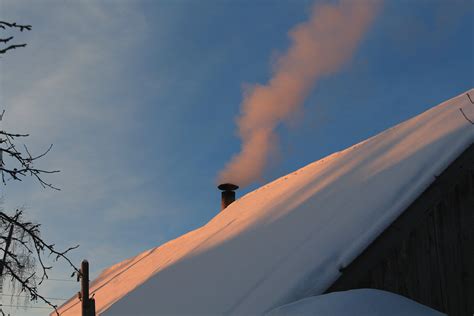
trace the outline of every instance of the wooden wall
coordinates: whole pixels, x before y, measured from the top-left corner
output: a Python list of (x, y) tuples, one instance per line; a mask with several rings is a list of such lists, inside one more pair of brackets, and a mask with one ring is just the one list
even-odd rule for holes
[(383, 233), (357, 258), (347, 267), (342, 270), (342, 275), (325, 293), (358, 288), (376, 288), (400, 294), (450, 315), (474, 316), (474, 144), (449, 166), (427, 190)]

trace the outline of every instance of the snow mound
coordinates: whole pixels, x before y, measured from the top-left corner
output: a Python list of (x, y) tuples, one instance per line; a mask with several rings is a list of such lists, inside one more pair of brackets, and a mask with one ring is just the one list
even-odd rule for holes
[(355, 315), (374, 316), (443, 316), (444, 314), (399, 295), (384, 291), (372, 289), (359, 289), (332, 293), (308, 298), (277, 308), (266, 314), (266, 316), (351, 316)]
[[(340, 276), (339, 268), (346, 266), (356, 257), (423, 192), (443, 170), (474, 142), (474, 127), (466, 118), (474, 119), (474, 106), (464, 93), (388, 130), (343, 151), (331, 155), (249, 193), (232, 204), (202, 227), (105, 270), (92, 284), (90, 292), (95, 294), (97, 312), (103, 315), (260, 315), (276, 307), (311, 295), (320, 294)], [(73, 297), (60, 308), (61, 316), (80, 315), (80, 303)], [(473, 88), (468, 93), (474, 94)]]

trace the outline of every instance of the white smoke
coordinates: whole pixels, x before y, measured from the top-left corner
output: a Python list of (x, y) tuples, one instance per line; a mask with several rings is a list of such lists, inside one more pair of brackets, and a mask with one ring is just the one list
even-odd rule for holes
[(272, 77), (266, 85), (256, 84), (245, 92), (238, 121), (239, 136), (242, 140), (241, 152), (235, 155), (220, 173), (218, 177), (219, 183), (231, 182), (241, 186), (245, 186), (261, 178), (262, 174), (267, 163), (269, 154), (274, 146), (276, 139), (275, 130), (279, 123), (289, 118), (291, 114), (299, 109), (315, 84), (317, 80), (326, 75), (337, 72), (351, 57), (374, 17), (380, 1), (370, 0), (341, 0), (337, 5), (327, 4), (314, 6), (309, 20), (294, 27), (289, 33), (292, 42), (287, 52), (277, 60)]

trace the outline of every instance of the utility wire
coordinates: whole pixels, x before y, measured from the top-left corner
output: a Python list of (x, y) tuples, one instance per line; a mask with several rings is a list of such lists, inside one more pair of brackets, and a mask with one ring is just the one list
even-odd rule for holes
[[(0, 296), (17, 297), (21, 297), (30, 298), (30, 296), (24, 295), (8, 294), (2, 294), (4, 293), (0, 294)], [(69, 299), (63, 298), (57, 298), (49, 297), (44, 297), (47, 299), (54, 300), (65, 301)]]
[(77, 282), (77, 281), (69, 279), (61, 279), (51, 278), (47, 278), (43, 280), (48, 281), (53, 281), (68, 282)]
[(0, 307), (9, 307), (24, 308), (29, 309), (27, 308), (40, 309), (48, 309), (53, 310), (53, 308), (52, 307), (40, 306), (35, 306), (19, 305), (10, 305), (0, 304)]
[[(156, 251), (157, 251), (159, 247), (156, 247), (151, 250), (145, 255), (139, 259), (133, 262), (128, 266), (111, 277), (106, 281), (102, 284), (93, 290), (90, 294), (93, 295), (100, 289), (108, 284), (120, 275), (131, 268), (138, 263), (152, 254)], [(76, 305), (81, 301), (77, 300), (67, 308), (61, 312), (64, 313)]]

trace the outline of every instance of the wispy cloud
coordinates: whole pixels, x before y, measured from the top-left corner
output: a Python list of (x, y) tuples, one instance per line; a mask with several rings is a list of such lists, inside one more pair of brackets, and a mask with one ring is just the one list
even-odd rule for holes
[[(11, 182), (1, 190), (5, 195), (5, 207), (11, 208), (25, 204), (28, 208), (28, 215), (43, 224), (44, 237), (62, 246), (80, 243), (82, 248), (73, 255), (75, 259), (94, 255), (94, 268), (102, 267), (132, 254), (133, 241), (120, 247), (110, 241), (120, 237), (123, 226), (119, 224), (147, 217), (154, 209), (154, 202), (141, 189), (148, 182), (146, 174), (133, 168), (129, 159), (134, 141), (132, 132), (140, 126), (134, 119), (139, 104), (126, 90), (134, 80), (130, 65), (137, 48), (145, 46), (144, 40), (148, 35), (146, 21), (139, 7), (131, 2), (117, 2), (111, 7), (104, 1), (84, 1), (44, 3), (31, 3), (12, 1), (2, 1), (2, 18), (34, 25), (31, 32), (17, 35), (19, 40), (29, 43), (26, 48), (13, 52), (1, 59), (0, 104), (7, 110), (3, 128), (32, 134), (26, 141), (36, 153), (54, 142), (53, 151), (39, 163), (44, 169), (61, 169), (61, 174), (47, 178), (61, 188), (60, 192), (44, 190), (30, 181), (19, 184)], [(80, 227), (87, 227), (87, 235), (80, 235)], [(46, 284), (45, 292), (54, 291), (54, 286)], [(55, 273), (64, 272), (60, 266)], [(157, 233), (156, 240), (161, 239)]]

